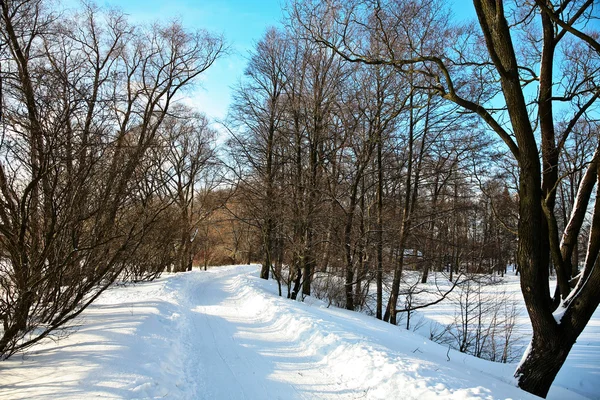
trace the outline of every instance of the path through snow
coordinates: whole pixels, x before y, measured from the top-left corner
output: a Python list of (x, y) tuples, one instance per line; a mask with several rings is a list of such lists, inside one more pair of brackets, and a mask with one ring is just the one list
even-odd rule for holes
[[(511, 385), (512, 367), (487, 362), (446, 349), (417, 335), (357, 313), (327, 307), (316, 301), (305, 303), (294, 302), (275, 296), (275, 284), (258, 279), (257, 266), (218, 268), (168, 276), (151, 283), (114, 288), (108, 291), (84, 314), (77, 332), (56, 342), (38, 346), (25, 355), (0, 363), (0, 399), (46, 398), (51, 399), (111, 398), (138, 399), (399, 399), (534, 398)], [(551, 394), (553, 398), (582, 398), (556, 387)]]

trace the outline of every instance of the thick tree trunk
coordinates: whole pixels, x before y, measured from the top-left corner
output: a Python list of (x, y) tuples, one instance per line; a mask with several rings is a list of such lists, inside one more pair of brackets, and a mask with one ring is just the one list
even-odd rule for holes
[[(548, 284), (550, 244), (548, 214), (553, 212), (553, 196), (547, 196), (550, 189), (542, 186), (542, 174), (538, 149), (529, 117), (526, 103), (519, 78), (519, 71), (507, 21), (504, 17), (503, 3), (492, 0), (474, 0), (478, 18), (494, 63), (499, 74), (505, 100), (518, 147), (517, 159), (519, 164), (519, 223), (518, 234), (519, 242), (517, 260), (521, 277), (521, 288), (533, 330), (533, 337), (528, 355), (516, 372), (520, 387), (534, 394), (545, 397), (572, 344), (570, 338), (558, 337), (557, 324), (552, 314), (553, 308)], [(546, 122), (545, 126), (542, 153), (545, 152), (544, 161), (550, 169), (552, 161), (553, 133)], [(542, 120), (551, 116), (549, 105), (545, 104), (540, 109)], [(546, 182), (551, 182), (554, 178), (553, 171), (544, 171)], [(547, 87), (542, 87), (541, 100), (548, 96)], [(570, 339), (564, 344), (560, 344), (560, 340)], [(542, 201), (547, 208), (545, 216)], [(549, 77), (542, 73), (544, 79)]]
[(272, 251), (273, 245), (272, 223), (270, 219), (267, 222), (266, 232), (264, 234), (264, 257), (263, 262), (260, 273), (260, 278), (268, 280), (269, 276), (269, 272), (271, 268), (272, 262)]
[(294, 286), (290, 297), (293, 301), (297, 299), (298, 292), (299, 293), (302, 280), (302, 268), (298, 266), (296, 269), (297, 270), (296, 275), (294, 281)]
[(557, 325), (551, 313), (552, 307), (548, 284), (549, 274), (548, 266), (549, 262), (549, 251), (547, 227), (545, 223), (541, 205), (542, 195), (539, 169), (533, 165), (528, 168), (525, 164), (520, 170), (519, 234), (518, 263), (521, 274), (521, 288), (532, 325), (533, 336), (529, 352), (515, 373), (521, 388), (538, 396), (545, 397), (551, 384), (563, 363), (573, 343), (568, 341), (562, 344), (563, 338), (558, 338)]
[(520, 388), (543, 398), (547, 396), (549, 390), (555, 378), (566, 359), (575, 341), (573, 338), (558, 334), (553, 330), (540, 335), (534, 336), (530, 345), (515, 373)]
[(403, 272), (404, 258), (404, 243), (401, 243), (399, 250), (400, 253), (394, 274), (390, 296), (384, 316), (383, 320), (391, 324), (396, 325), (397, 323), (397, 304), (399, 293), (399, 289), (401, 278)]

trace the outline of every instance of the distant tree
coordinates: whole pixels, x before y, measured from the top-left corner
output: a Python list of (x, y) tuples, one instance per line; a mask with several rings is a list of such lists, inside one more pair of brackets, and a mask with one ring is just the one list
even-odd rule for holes
[(209, 125), (209, 121), (204, 115), (194, 112), (187, 107), (177, 106), (174, 115), (166, 117), (161, 130), (163, 150), (160, 154), (163, 173), (159, 179), (163, 182), (168, 196), (179, 211), (178, 225), (179, 237), (179, 242), (176, 247), (177, 259), (174, 272), (190, 271), (196, 254), (200, 245), (197, 239), (202, 220), (208, 217), (219, 204), (206, 202), (207, 196), (219, 184), (218, 167), (215, 150), (215, 143), (216, 133)]
[(232, 169), (246, 196), (246, 205), (252, 210), (246, 222), (260, 229), (263, 259), (260, 277), (267, 280), (273, 263), (278, 211), (276, 207), (276, 178), (280, 174), (282, 160), (277, 157), (277, 147), (281, 145), (281, 138), (285, 115), (284, 96), (284, 87), (286, 83), (284, 71), (288, 48), (286, 39), (283, 33), (271, 28), (256, 46), (256, 50), (250, 56), (250, 60), (245, 72), (245, 78), (235, 92), (229, 119), (231, 125), (229, 146), (234, 164)]

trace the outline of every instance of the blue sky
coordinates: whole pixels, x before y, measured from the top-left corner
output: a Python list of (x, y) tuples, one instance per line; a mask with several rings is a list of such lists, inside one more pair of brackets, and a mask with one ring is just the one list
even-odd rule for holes
[[(159, 0), (97, 0), (100, 6), (116, 6), (129, 15), (131, 21), (137, 23), (146, 23), (178, 19), (189, 29), (202, 28), (214, 33), (223, 34), (230, 47), (230, 53), (216, 62), (203, 76), (201, 86), (191, 94), (190, 103), (214, 120), (221, 120), (225, 118), (230, 100), (231, 87), (236, 85), (243, 74), (248, 53), (269, 27), (281, 24), (284, 0), (173, 0), (169, 1)], [(454, 13), (457, 17), (474, 16), (473, 7), (470, 0), (455, 0)]]
[(248, 52), (261, 37), (267, 28), (281, 23), (282, 15), (282, 3), (278, 0), (245, 1), (241, 0), (137, 0), (119, 1), (113, 0), (99, 3), (103, 5), (110, 5), (118, 7), (128, 14), (132, 22), (140, 23), (178, 19), (189, 29), (201, 28), (224, 36), (230, 48), (229, 54), (217, 61), (203, 76), (201, 86), (192, 93), (191, 103), (213, 119), (224, 119), (230, 100), (231, 87), (235, 85), (243, 74)]

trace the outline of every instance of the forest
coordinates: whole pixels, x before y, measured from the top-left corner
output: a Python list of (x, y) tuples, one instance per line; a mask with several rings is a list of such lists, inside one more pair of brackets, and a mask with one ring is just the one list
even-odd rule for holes
[(277, 281), (279, 295), (299, 302), (311, 294), (341, 308), (366, 313), (396, 326), (401, 320), (409, 327), (411, 312), (441, 302), (449, 294), (481, 279), (517, 273), (534, 334), (515, 374), (519, 388), (544, 398), (573, 346), (600, 302), (600, 153), (598, 109), (600, 92), (599, 6), (592, 0), (473, 0), (478, 21), (456, 22), (445, 0), (291, 0), (284, 5), (282, 25), (268, 29), (247, 56), (247, 67), (233, 93), (227, 119), (214, 122), (184, 100), (210, 67), (229, 52), (226, 36), (187, 28), (178, 22), (135, 25), (123, 12), (86, 3), (68, 12), (45, 0), (0, 0), (0, 359), (5, 359), (62, 330), (114, 283), (149, 281), (162, 275), (216, 265), (261, 263), (260, 278)]

